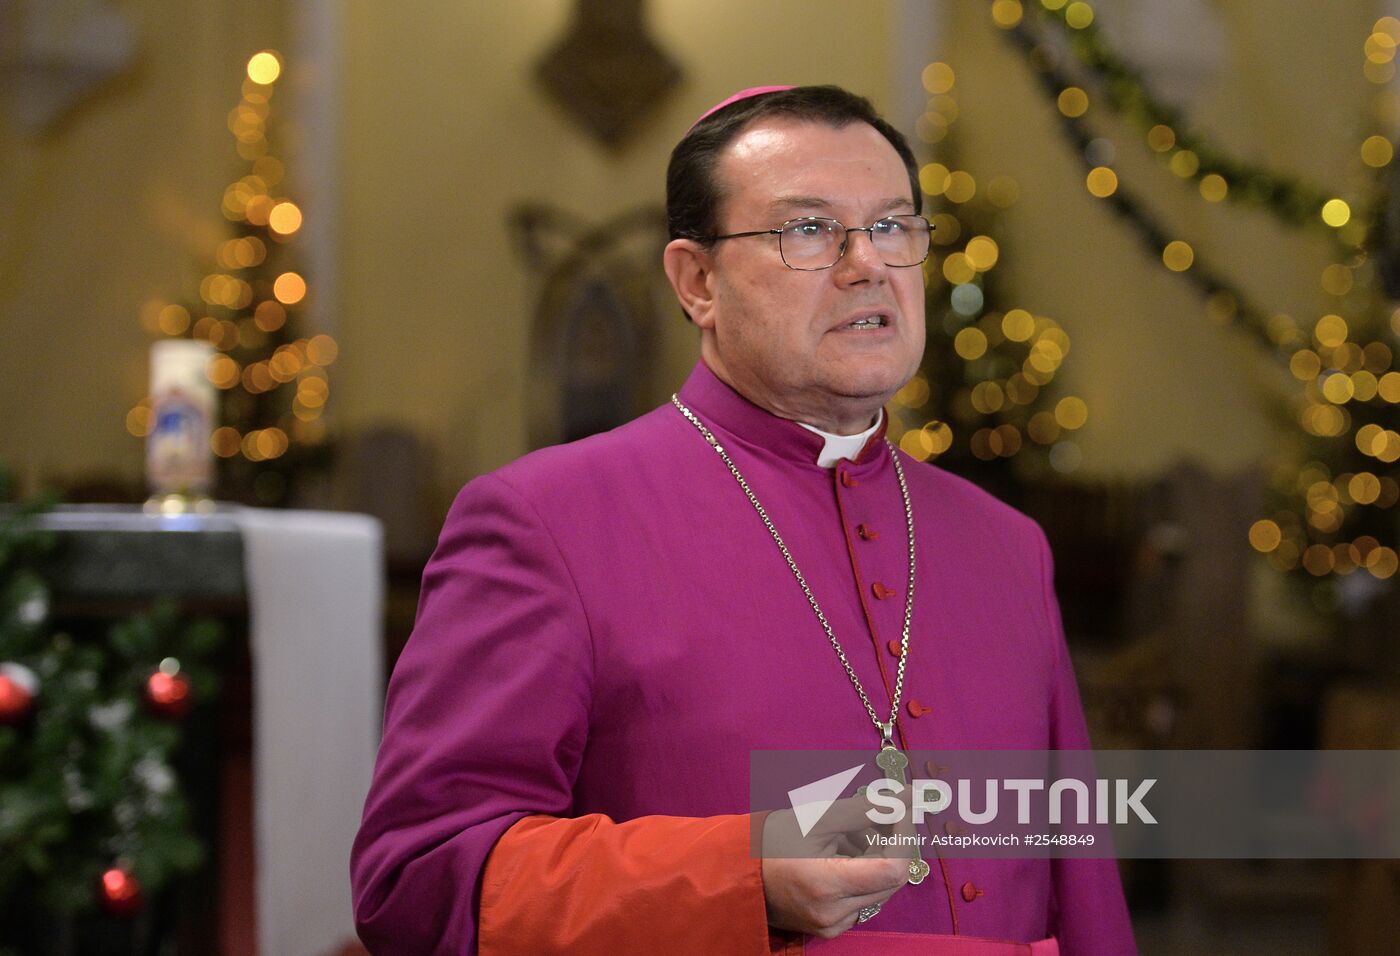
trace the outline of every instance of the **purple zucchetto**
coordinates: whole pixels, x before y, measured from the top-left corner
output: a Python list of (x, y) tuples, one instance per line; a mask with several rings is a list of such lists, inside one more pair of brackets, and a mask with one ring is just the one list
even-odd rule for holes
[(723, 100), (703, 113), (688, 130), (686, 135), (707, 118), (722, 109), (736, 102), (756, 96), (768, 93), (789, 90), (795, 88), (790, 85), (773, 85), (748, 88), (740, 91)]

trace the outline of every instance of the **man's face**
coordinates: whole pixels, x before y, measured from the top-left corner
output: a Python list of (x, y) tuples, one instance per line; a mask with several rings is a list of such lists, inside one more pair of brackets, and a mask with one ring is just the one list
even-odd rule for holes
[[(923, 268), (889, 267), (872, 246), (868, 233), (850, 233), (845, 254), (831, 269), (796, 272), (783, 265), (777, 236), (738, 238), (717, 243), (713, 250), (712, 309), (695, 319), (703, 331), (702, 352), (713, 369), (748, 398), (780, 415), (849, 434), (869, 426), (876, 411), (915, 373), (925, 342)], [(849, 226), (866, 227), (885, 216), (914, 213), (907, 170), (891, 145), (870, 125), (857, 122), (839, 129), (822, 123), (776, 118), (757, 122), (738, 136), (720, 156), (716, 174), (723, 198), (719, 213), (719, 234), (774, 228), (788, 220), (811, 215), (835, 219)], [(852, 328), (852, 321), (879, 315), (879, 327)]]

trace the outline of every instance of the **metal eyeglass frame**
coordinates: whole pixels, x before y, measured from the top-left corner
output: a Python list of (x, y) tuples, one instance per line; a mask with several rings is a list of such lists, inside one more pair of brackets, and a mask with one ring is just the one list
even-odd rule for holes
[[(850, 227), (831, 217), (799, 217), (785, 221), (780, 227), (773, 229), (741, 232), (710, 237), (705, 241), (714, 242), (730, 239), (768, 235), (778, 235), (780, 257), (786, 267), (795, 271), (822, 271), (835, 267), (844, 256), (849, 246), (850, 232), (866, 232), (874, 245), (874, 230), (883, 223), (893, 220), (914, 218), (923, 220), (928, 229), (930, 237), (935, 227), (925, 216), (914, 214), (899, 214), (883, 217), (866, 227)], [(782, 235), (791, 225), (803, 222), (815, 222), (834, 223), (846, 232), (835, 259), (828, 265), (810, 268), (794, 266), (787, 261), (782, 245)], [(931, 245), (917, 262), (900, 265), (884, 263), (889, 268), (911, 268), (922, 264), (931, 252)]]

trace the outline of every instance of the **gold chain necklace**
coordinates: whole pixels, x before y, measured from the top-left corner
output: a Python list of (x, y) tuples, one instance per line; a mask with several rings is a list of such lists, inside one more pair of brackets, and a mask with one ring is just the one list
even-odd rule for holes
[[(749, 500), (781, 552), (829, 640), (871, 719), (881, 736), (881, 747), (875, 762), (888, 776), (905, 782), (903, 772), (909, 760), (893, 743), (893, 733), (902, 694), (906, 663), (908, 656), (915, 583), (915, 537), (911, 502), (901, 465), (892, 445), (885, 439), (890, 450), (903, 501), (909, 546), (909, 571), (897, 678), (889, 721), (881, 721), (833, 630), (780, 534), (744, 477), (713, 433), (673, 394), (670, 401), (689, 422), (695, 426), (707, 442), (719, 455)], [(916, 847), (914, 859), (909, 863), (909, 883), (919, 884), (929, 872), (929, 865), (920, 858)]]

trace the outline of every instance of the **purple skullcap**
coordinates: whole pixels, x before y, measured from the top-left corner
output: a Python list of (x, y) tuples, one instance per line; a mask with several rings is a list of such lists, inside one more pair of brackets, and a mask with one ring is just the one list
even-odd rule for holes
[(748, 88), (735, 93), (709, 109), (701, 115), (689, 129), (687, 135), (697, 126), (711, 115), (726, 107), (739, 101), (763, 94), (789, 90), (795, 88), (790, 85), (773, 85)]

